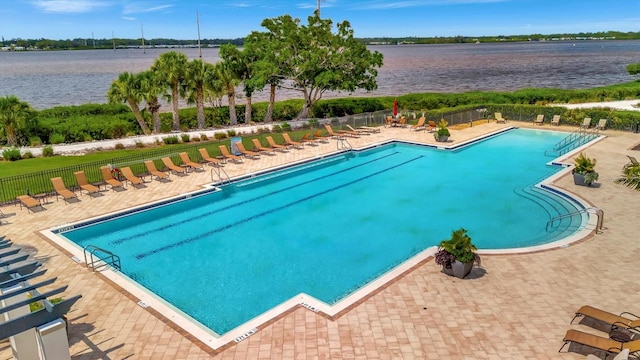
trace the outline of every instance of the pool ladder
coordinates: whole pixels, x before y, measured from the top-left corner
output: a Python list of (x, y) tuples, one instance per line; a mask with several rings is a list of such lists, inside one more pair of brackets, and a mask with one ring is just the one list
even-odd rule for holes
[(336, 138), (337, 142), (337, 149), (340, 150), (352, 150), (352, 146), (351, 145), (348, 141), (345, 136), (339, 136)]
[(604, 215), (604, 211), (599, 208), (592, 207), (586, 208), (580, 210), (565, 214), (557, 216), (549, 220), (546, 225), (546, 231), (548, 232), (550, 227), (557, 221), (566, 218), (585, 213), (595, 214), (598, 218), (596, 228), (596, 233), (602, 233), (603, 228)]
[(87, 267), (92, 269), (95, 273), (96, 270), (106, 266), (110, 266), (114, 268), (119, 271), (121, 270), (121, 264), (120, 257), (107, 250), (91, 245), (89, 245), (84, 248), (84, 260)]
[(227, 183), (231, 183), (230, 178), (224, 169), (220, 166), (213, 166), (211, 170), (211, 180), (214, 181), (214, 172), (218, 179), (220, 185), (222, 185), (226, 182)]

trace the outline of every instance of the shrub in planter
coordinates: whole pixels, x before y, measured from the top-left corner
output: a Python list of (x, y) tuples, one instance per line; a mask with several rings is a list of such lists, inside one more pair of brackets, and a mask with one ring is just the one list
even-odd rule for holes
[(448, 123), (445, 119), (441, 119), (439, 123), (437, 124), (438, 128), (438, 130), (434, 133), (434, 137), (436, 141), (441, 142), (445, 142), (449, 139), (450, 133), (447, 127)]
[(436, 264), (441, 265), (446, 274), (458, 277), (463, 278), (470, 272), (473, 267), (474, 263), (480, 264), (480, 258), (477, 254), (477, 249), (467, 234), (467, 230), (461, 227), (460, 229), (452, 231), (451, 238), (446, 240), (442, 240), (439, 245), (438, 250), (434, 256)]
[(596, 159), (591, 159), (587, 157), (584, 153), (580, 153), (580, 155), (574, 159), (574, 167), (572, 171), (574, 178), (574, 183), (577, 185), (583, 185), (590, 186), (594, 182), (598, 180), (599, 174), (594, 170), (596, 163)]

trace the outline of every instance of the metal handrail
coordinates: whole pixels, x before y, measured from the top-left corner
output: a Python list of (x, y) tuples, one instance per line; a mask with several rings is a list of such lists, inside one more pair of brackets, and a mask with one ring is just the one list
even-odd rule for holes
[[(86, 266), (90, 268), (95, 272), (98, 267), (105, 266), (111, 266), (120, 271), (121, 269), (121, 262), (119, 256), (107, 250), (98, 247), (93, 245), (87, 245), (84, 249), (84, 258)], [(107, 256), (100, 257), (97, 253), (102, 253)], [(90, 261), (86, 258), (88, 253)], [(96, 264), (100, 264), (97, 267)]]
[[(597, 135), (597, 129), (589, 129), (579, 128), (557, 143), (553, 147), (551, 150), (546, 150), (544, 155), (549, 155), (553, 153), (554, 156), (559, 156), (564, 154), (568, 152), (568, 151), (586, 143), (590, 139)], [(577, 143), (576, 146), (569, 148), (569, 145)]]
[(546, 225), (546, 231), (549, 231), (549, 228), (554, 222), (565, 218), (570, 217), (584, 213), (591, 213), (596, 214), (598, 218), (596, 226), (596, 233), (601, 233), (604, 228), (603, 226), (604, 216), (604, 212), (601, 208), (589, 207), (591, 208), (586, 208), (569, 213), (560, 215), (553, 218), (548, 221)]
[(229, 176), (223, 168), (218, 166), (213, 166), (211, 170), (211, 180), (214, 181), (214, 171), (217, 176), (218, 176), (218, 180), (220, 184), (224, 184), (226, 179), (227, 184), (231, 182)]
[(336, 142), (338, 151), (339, 150), (352, 150), (352, 146), (344, 136), (341, 136), (337, 137), (337, 142)]

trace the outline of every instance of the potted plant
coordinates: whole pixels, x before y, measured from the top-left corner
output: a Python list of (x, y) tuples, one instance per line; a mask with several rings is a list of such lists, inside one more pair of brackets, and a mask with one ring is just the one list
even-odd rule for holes
[(445, 274), (458, 277), (463, 278), (469, 274), (473, 267), (474, 263), (480, 264), (480, 257), (476, 252), (478, 248), (472, 243), (471, 239), (467, 234), (467, 230), (461, 227), (460, 229), (452, 231), (451, 238), (446, 240), (442, 240), (439, 245), (438, 250), (435, 255), (435, 260), (436, 264), (441, 265)]
[(584, 153), (580, 153), (580, 155), (574, 159), (574, 167), (572, 172), (574, 179), (574, 183), (577, 185), (583, 185), (589, 186), (598, 179), (599, 175), (594, 169), (597, 160), (588, 158)]
[(438, 127), (437, 131), (434, 133), (434, 137), (437, 142), (447, 142), (450, 135), (450, 133), (447, 127), (448, 123), (443, 117), (437, 125)]

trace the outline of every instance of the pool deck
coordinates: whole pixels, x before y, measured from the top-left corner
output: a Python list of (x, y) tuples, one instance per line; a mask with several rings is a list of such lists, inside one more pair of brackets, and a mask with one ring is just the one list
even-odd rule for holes
[[(587, 304), (616, 313), (627, 311), (640, 314), (640, 281), (635, 281), (640, 251), (640, 192), (613, 183), (629, 155), (640, 158), (640, 151), (629, 150), (640, 142), (640, 134), (604, 130), (606, 138), (589, 147), (585, 154), (598, 160), (599, 188), (574, 186), (570, 174), (556, 179), (554, 184), (604, 210), (604, 230), (568, 247), (523, 254), (483, 255), (482, 264), (463, 280), (444, 275), (432, 260), (427, 260), (351, 307), (332, 317), (298, 306), (260, 327), (258, 332), (238, 343), (232, 343), (217, 350), (211, 349), (150, 308), (139, 307), (136, 299), (99, 274), (93, 273), (71, 259), (68, 254), (40, 234), (41, 230), (196, 190), (211, 182), (210, 169), (183, 177), (173, 176), (170, 183), (151, 182), (143, 189), (114, 192), (110, 190), (100, 197), (79, 196), (81, 202), (69, 204), (50, 198), (45, 211), (32, 214), (14, 205), (0, 208), (6, 215), (0, 228), (0, 233), (29, 252), (48, 269), (46, 278), (59, 277), (55, 285), (69, 284), (66, 295), (83, 295), (69, 314), (70, 353), (73, 359), (488, 359), (522, 358), (533, 359), (581, 359), (585, 356), (575, 353), (558, 353), (565, 331), (575, 329), (606, 335), (583, 325), (569, 323), (578, 307)], [(259, 160), (246, 159), (243, 164), (226, 164), (225, 169), (231, 178), (336, 151), (336, 141), (328, 144), (264, 156)], [(431, 133), (410, 131), (406, 128), (383, 128), (380, 133), (348, 140), (355, 148), (393, 139), (435, 144)], [(505, 124), (490, 123), (450, 132), (454, 144), (509, 126), (529, 127), (533, 125), (517, 122)], [(0, 342), (0, 360), (12, 358), (9, 341)], [(415, 194), (429, 200), (428, 179), (424, 179), (424, 187)], [(406, 222), (429, 221), (430, 214), (408, 217)], [(572, 131), (577, 127), (552, 127), (547, 124), (537, 129)]]

